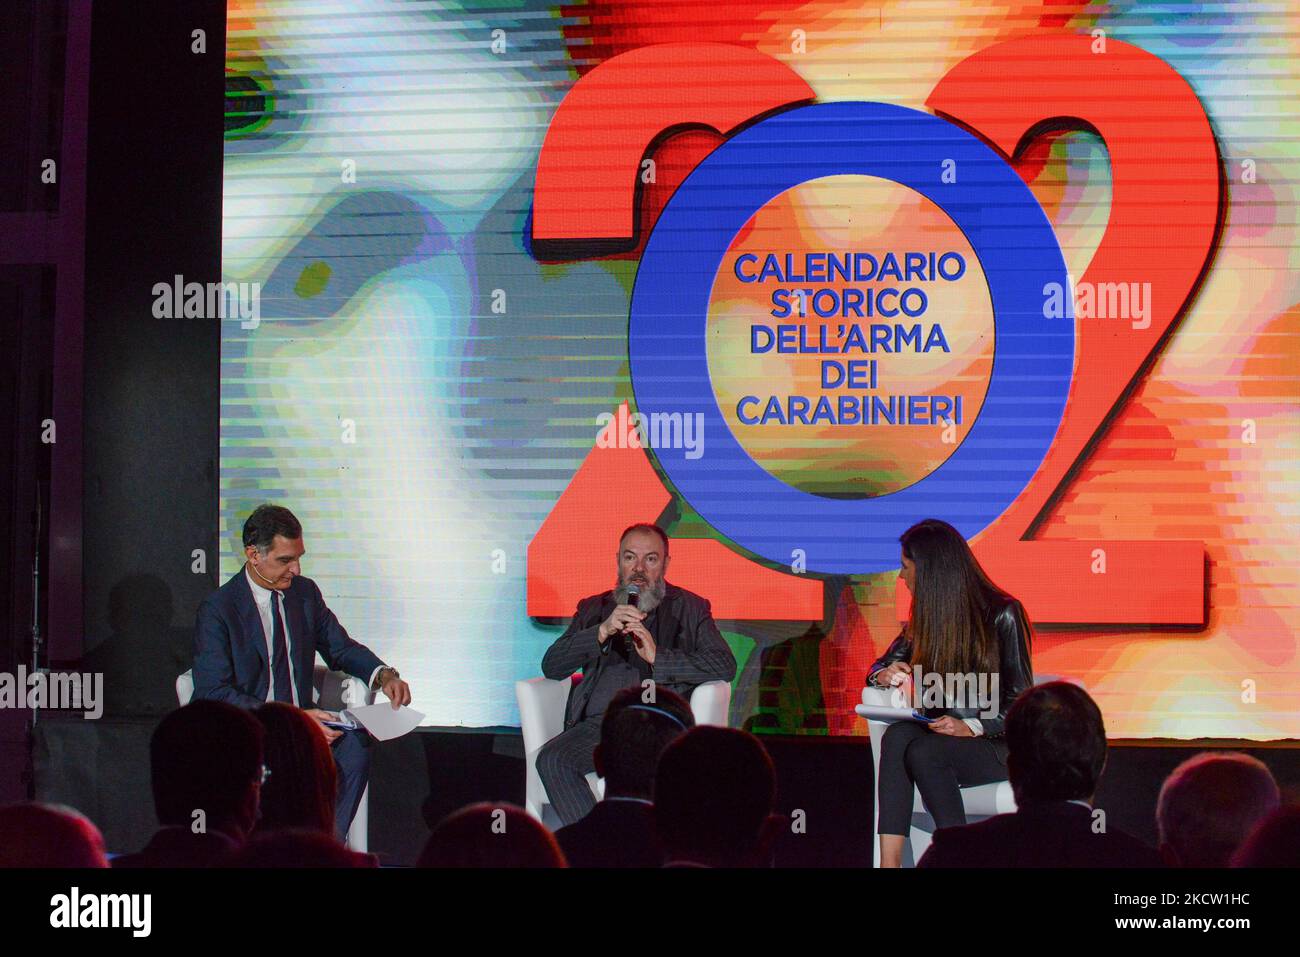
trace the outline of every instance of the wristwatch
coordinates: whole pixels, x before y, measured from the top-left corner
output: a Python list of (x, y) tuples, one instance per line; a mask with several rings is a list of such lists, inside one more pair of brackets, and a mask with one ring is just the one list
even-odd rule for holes
[(372, 690), (379, 690), (389, 678), (400, 678), (400, 674), (396, 669), (389, 666), (383, 666), (376, 674), (375, 681)]

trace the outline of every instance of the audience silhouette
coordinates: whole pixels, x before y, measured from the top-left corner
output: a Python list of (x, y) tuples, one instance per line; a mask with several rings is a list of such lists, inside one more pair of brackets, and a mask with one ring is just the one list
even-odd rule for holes
[(566, 866), (566, 861), (554, 837), (544, 826), (518, 807), (506, 804), (476, 803), (452, 813), (434, 828), (416, 865), (423, 868), (560, 868)]
[(335, 830), (335, 810), (337, 787), (337, 771), (330, 747), (316, 722), (302, 710), (286, 703), (272, 702), (261, 706), (254, 713), (264, 730), (264, 762), (269, 772), (261, 791), (261, 814), (256, 829), (259, 833), (280, 828), (309, 828), (333, 835)]
[(162, 826), (143, 850), (113, 859), (114, 868), (175, 867), (204, 867), (240, 846), (252, 831), (258, 818), (263, 771), (263, 727), (250, 712), (223, 702), (196, 701), (172, 712), (161, 721), (150, 740), (151, 782), (156, 814)]
[(1226, 867), (1235, 851), (1242, 845), (1255, 826), (1280, 805), (1279, 789), (1270, 771), (1261, 761), (1239, 752), (1202, 752), (1181, 763), (1166, 779), (1159, 793), (1156, 812), (1161, 854), (1167, 865), (1175, 867)]
[(557, 831), (555, 836), (571, 867), (658, 867), (663, 860), (656, 834), (653, 807), (655, 775), (661, 753), (673, 740), (695, 725), (687, 700), (668, 689), (657, 688), (653, 703), (644, 701), (645, 692), (638, 686), (619, 691), (608, 705), (601, 723), (601, 739), (594, 752), (595, 771), (605, 779), (604, 797), (584, 818)]
[(1058, 681), (1041, 684), (1022, 692), (1008, 712), (1005, 725), (1008, 748), (1008, 773), (1018, 810), (975, 823), (936, 830), (932, 844), (917, 864), (921, 867), (1156, 867), (1161, 862), (1156, 852), (1109, 822), (1104, 811), (1091, 805), (1108, 753), (1102, 714), (1087, 692), (1072, 683)]
[(783, 822), (772, 815), (777, 781), (771, 759), (757, 738), (745, 731), (723, 727), (703, 726), (691, 729), (671, 743), (662, 754), (655, 779), (655, 818), (667, 866), (747, 867), (771, 865), (771, 846)]
[(0, 807), (0, 868), (105, 868), (109, 866), (100, 832), (92, 822), (78, 811), (65, 806), (32, 802), (22, 802)]

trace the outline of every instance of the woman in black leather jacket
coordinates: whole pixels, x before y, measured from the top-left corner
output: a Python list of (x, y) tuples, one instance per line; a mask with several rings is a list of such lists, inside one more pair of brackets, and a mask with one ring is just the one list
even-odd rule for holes
[(960, 789), (1007, 779), (1004, 719), (1013, 700), (1033, 683), (1029, 649), (1031, 629), (1022, 604), (990, 582), (959, 532), (947, 523), (927, 518), (902, 534), (902, 578), (913, 595), (910, 621), (870, 670), (867, 684), (907, 693), (909, 704), (934, 720), (927, 724), (908, 720), (891, 723), (882, 738), (878, 784), (880, 857), (882, 867), (900, 867), (905, 838), (910, 829), (914, 785), (938, 828), (966, 824)]

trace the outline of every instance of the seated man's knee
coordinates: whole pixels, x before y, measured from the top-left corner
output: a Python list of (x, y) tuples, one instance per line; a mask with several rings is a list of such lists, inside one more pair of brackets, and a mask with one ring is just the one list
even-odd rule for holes
[(536, 763), (538, 773), (542, 775), (553, 774), (560, 770), (562, 763), (562, 749), (557, 746), (557, 738), (552, 738), (537, 752)]
[(364, 771), (368, 769), (371, 761), (371, 749), (364, 733), (354, 732), (344, 732), (341, 738), (336, 741), (331, 749), (336, 765), (340, 770), (359, 771)]

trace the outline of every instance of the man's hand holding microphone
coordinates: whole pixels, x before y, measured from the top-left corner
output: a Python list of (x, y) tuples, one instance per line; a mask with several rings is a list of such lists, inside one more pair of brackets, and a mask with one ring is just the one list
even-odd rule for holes
[(618, 634), (626, 635), (633, 641), (636, 652), (648, 663), (652, 665), (655, 659), (656, 646), (653, 638), (642, 623), (648, 615), (635, 607), (639, 591), (632, 585), (628, 592), (628, 603), (618, 604), (598, 629), (598, 641), (603, 646), (609, 639)]

